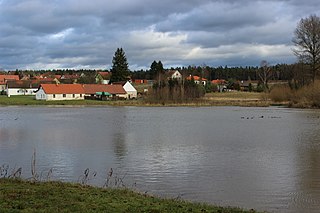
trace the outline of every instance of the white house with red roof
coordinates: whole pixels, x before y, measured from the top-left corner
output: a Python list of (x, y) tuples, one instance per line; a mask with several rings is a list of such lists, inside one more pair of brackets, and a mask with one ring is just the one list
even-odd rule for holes
[(193, 81), (197, 84), (201, 84), (205, 86), (207, 81), (207, 79), (205, 78), (201, 78), (198, 76), (194, 76), (190, 75), (185, 79), (188, 80), (195, 80)]
[(41, 84), (39, 87), (38, 91), (36, 93), (36, 100), (47, 100), (45, 101), (54, 100), (83, 100), (85, 95), (85, 91), (82, 84)]
[(178, 80), (182, 80), (182, 74), (177, 70), (170, 70), (168, 73), (168, 77), (169, 79)]
[(3, 91), (7, 90), (6, 89), (6, 84), (8, 80), (14, 80), (18, 81), (19, 79), (19, 75), (0, 75), (0, 92)]

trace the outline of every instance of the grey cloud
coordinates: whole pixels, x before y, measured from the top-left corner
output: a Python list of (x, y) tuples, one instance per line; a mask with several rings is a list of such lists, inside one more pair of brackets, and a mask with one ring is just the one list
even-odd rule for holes
[[(254, 44), (265, 45), (269, 48), (290, 46), (292, 33), (299, 19), (312, 14), (320, 14), (316, 0), (311, 0), (303, 4), (297, 0), (262, 0), (258, 1), (252, 0), (190, 0), (186, 1), (170, 0), (157, 1), (153, 0), (94, 0), (90, 1), (84, 0), (1, 0), (0, 5), (0, 67), (11, 69), (45, 65), (59, 67), (70, 68), (79, 66), (109, 68), (115, 49), (122, 46), (125, 50), (130, 64), (134, 67), (149, 67), (152, 60), (162, 60), (166, 66), (177, 65), (203, 64), (214, 65), (252, 65), (259, 62), (264, 55), (260, 54), (242, 56), (239, 49)], [(277, 63), (293, 61), (293, 54), (289, 51), (282, 55), (268, 55), (270, 61)], [(217, 47), (222, 57), (215, 55)], [(219, 48), (228, 45), (229, 49)]]

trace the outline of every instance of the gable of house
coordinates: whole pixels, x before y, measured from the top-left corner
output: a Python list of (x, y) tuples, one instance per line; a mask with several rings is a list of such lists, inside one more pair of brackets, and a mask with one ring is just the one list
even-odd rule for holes
[(178, 80), (182, 78), (182, 77), (181, 73), (177, 70), (172, 70), (168, 72), (169, 78), (173, 79), (177, 79)]
[(109, 72), (98, 72), (96, 76), (95, 75), (96, 83), (108, 84), (111, 76), (111, 73)]

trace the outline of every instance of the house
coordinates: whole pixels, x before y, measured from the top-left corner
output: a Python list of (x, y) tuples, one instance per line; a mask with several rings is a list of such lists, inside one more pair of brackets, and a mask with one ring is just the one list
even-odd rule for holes
[(200, 83), (205, 86), (206, 85), (207, 79), (203, 78), (198, 77), (200, 76), (193, 76), (191, 75), (187, 77), (186, 80), (192, 80), (193, 79), (196, 84), (200, 84)]
[(182, 76), (180, 72), (177, 70), (170, 70), (168, 73), (168, 79), (176, 80), (180, 81), (178, 80), (182, 80)]
[(78, 74), (64, 74), (63, 76), (62, 74), (59, 80), (61, 83), (66, 84), (72, 84), (77, 83), (77, 82), (80, 77)]
[(127, 93), (127, 97), (125, 98), (130, 99), (136, 99), (137, 97), (137, 91), (129, 81), (125, 81), (127, 82), (116, 82), (112, 84), (116, 85), (118, 84), (122, 85), (122, 86), (126, 92)]
[(10, 80), (6, 82), (6, 87), (5, 91), (8, 97), (12, 96), (13, 95), (35, 95), (35, 91), (38, 89), (39, 83), (38, 81), (24, 80)]
[(147, 79), (134, 79), (133, 82), (133, 84), (138, 85), (142, 85), (143, 84), (147, 85), (149, 83)]
[(6, 84), (8, 80), (19, 80), (19, 75), (0, 75), (0, 92), (3, 92), (1, 93), (5, 92), (6, 88)]
[(110, 94), (110, 98), (127, 98), (127, 94), (122, 85), (115, 85), (97, 84), (84, 84), (83, 86), (85, 93), (85, 97), (88, 98), (99, 98), (104, 94)]
[(95, 75), (96, 83), (101, 84), (109, 84), (110, 80), (111, 74), (110, 72), (98, 72), (96, 76)]
[(85, 95), (85, 91), (82, 84), (41, 84), (36, 92), (36, 100), (47, 100), (45, 101), (54, 100), (83, 100)]
[(215, 79), (217, 80), (212, 80), (211, 83), (217, 86), (217, 91), (222, 92), (226, 90), (227, 88), (227, 84), (226, 80), (222, 79)]

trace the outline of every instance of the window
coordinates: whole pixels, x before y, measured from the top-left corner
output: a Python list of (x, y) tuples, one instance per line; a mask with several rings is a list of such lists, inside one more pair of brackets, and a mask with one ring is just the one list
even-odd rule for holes
[(75, 94), (73, 94), (73, 98), (75, 98)]
[(80, 97), (82, 97), (82, 94), (80, 94)]
[(54, 99), (56, 97), (54, 93), (53, 96)]
[(63, 94), (64, 99), (66, 96), (66, 94)]

